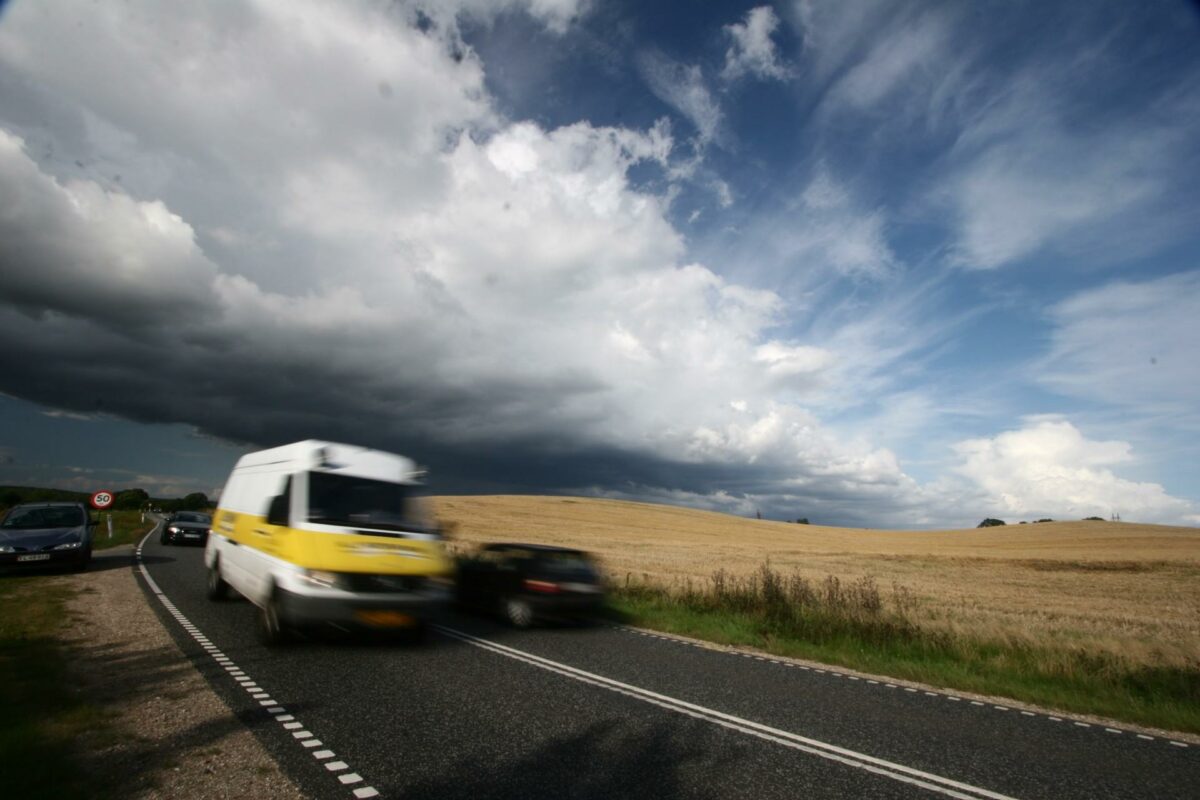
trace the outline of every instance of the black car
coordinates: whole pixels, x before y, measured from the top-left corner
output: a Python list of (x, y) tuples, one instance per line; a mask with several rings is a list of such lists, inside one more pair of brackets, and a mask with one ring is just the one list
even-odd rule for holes
[(604, 592), (598, 570), (589, 555), (581, 550), (530, 544), (502, 543), (485, 545), (472, 556), (461, 560), (458, 566), (455, 597), (457, 606), (501, 613), (514, 627), (529, 627), (535, 620), (549, 618), (585, 618), (593, 616), (604, 607)]
[(65, 563), (78, 571), (84, 570), (91, 559), (94, 528), (96, 523), (90, 519), (87, 509), (82, 503), (61, 502), (19, 504), (10, 509), (0, 524), (0, 566), (46, 566)]
[(164, 519), (160, 540), (163, 545), (186, 543), (190, 544), (205, 545), (212, 521), (209, 515), (196, 512), (179, 512)]

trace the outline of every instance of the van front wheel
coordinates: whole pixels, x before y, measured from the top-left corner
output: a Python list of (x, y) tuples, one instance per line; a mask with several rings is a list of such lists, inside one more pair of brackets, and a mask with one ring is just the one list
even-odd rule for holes
[(260, 610), (259, 623), (259, 631), (261, 640), (268, 646), (277, 646), (287, 643), (290, 638), (280, 615), (277, 595), (273, 590)]
[(207, 598), (213, 601), (220, 601), (228, 598), (228, 585), (223, 579), (221, 575), (218, 560), (215, 560), (208, 570), (206, 584), (206, 594)]

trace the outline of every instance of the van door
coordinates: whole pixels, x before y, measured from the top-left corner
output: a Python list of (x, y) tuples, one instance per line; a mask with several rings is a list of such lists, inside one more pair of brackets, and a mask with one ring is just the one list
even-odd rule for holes
[(264, 516), (256, 519), (251, 531), (250, 547), (244, 549), (251, 563), (247, 564), (251, 577), (251, 597), (265, 600), (265, 594), (270, 588), (290, 531), (292, 508), (293, 481), (291, 475), (286, 475), (279, 493), (269, 498)]

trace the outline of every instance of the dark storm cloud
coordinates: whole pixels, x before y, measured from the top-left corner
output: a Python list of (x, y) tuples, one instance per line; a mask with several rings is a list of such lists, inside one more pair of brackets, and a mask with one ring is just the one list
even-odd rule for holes
[[(841, 523), (924, 524), (964, 501), (966, 488), (913, 482), (892, 452), (854, 430), (834, 431), (821, 418), (870, 402), (885, 406), (896, 375), (921, 375), (917, 355), (953, 334), (953, 324), (923, 323), (930, 292), (883, 287), (820, 317), (820, 293), (799, 302), (696, 261), (687, 235), (671, 223), (677, 193), (702, 184), (726, 205), (739, 199), (695, 141), (679, 146), (672, 131), (699, 129), (703, 141), (734, 127), (732, 95), (710, 91), (706, 82), (729, 57), (727, 36), (708, 65), (651, 58), (635, 69), (639, 47), (629, 47), (629, 75), (640, 74), (665, 102), (645, 106), (681, 113), (633, 128), (597, 125), (584, 116), (560, 125), (506, 118), (486, 89), (489, 68), (456, 27), (461, 10), (485, 30), (498, 11), (528, 9), (551, 36), (564, 35), (579, 9), (571, 3), (352, 4), (283, 0), (184, 6), (166, 15), (152, 0), (122, 4), (19, 4), (0, 28), (0, 392), (60, 410), (193, 426), (206, 435), (258, 448), (311, 437), (401, 451), (430, 466), (440, 491), (586, 492)], [(853, 291), (902, 276), (906, 266), (889, 241), (889, 212), (862, 204), (832, 166), (821, 166), (778, 205), (739, 228), (756, 264), (767, 253), (786, 254), (796, 286), (854, 283)], [(896, 46), (872, 39), (864, 62), (824, 64), (835, 119), (862, 113), (873, 102), (904, 103), (911, 75), (954, 39), (931, 12)], [(712, 24), (711, 37), (738, 25), (740, 86), (804, 77), (776, 63), (770, 21), (740, 15)], [(824, 40), (813, 52), (849, 56), (862, 26), (832, 3), (810, 33)], [(973, 452), (993, 453), (971, 475), (980, 484), (1014, 460), (987, 441)], [(997, 262), (1058, 235), (1058, 223), (1039, 229), (1038, 241), (998, 251)], [(923, 431), (934, 405), (916, 402), (910, 426)], [(996, 213), (981, 213), (980, 241), (994, 242)], [(1001, 158), (977, 177), (1006, 176)], [(801, 336), (808, 314), (818, 334)]]

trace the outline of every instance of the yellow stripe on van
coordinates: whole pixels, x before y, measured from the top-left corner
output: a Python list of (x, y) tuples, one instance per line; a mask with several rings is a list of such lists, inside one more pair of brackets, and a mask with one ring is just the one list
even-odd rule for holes
[(320, 532), (280, 526), (268, 525), (265, 517), (219, 509), (214, 516), (213, 531), (237, 542), (303, 568), (336, 572), (355, 572), (381, 574), (442, 576), (452, 573), (452, 565), (440, 541), (419, 540), (336, 532)]

